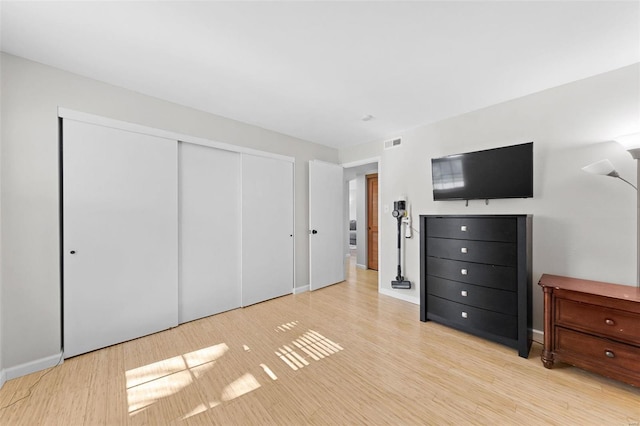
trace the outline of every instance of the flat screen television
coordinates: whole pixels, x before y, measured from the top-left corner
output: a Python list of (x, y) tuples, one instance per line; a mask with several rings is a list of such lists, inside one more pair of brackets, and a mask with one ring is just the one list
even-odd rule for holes
[(521, 144), (436, 158), (431, 160), (432, 172), (433, 196), (434, 200), (459, 200), (513, 198), (528, 198), (533, 197), (533, 142)]

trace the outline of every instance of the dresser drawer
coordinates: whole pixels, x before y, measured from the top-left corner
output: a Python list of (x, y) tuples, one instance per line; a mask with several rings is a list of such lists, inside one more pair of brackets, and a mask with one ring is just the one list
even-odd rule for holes
[(517, 296), (515, 292), (499, 290), (444, 279), (436, 277), (428, 277), (427, 289), (428, 293), (448, 300), (484, 309), (509, 315), (517, 315)]
[(614, 369), (623, 369), (635, 374), (640, 374), (640, 347), (614, 342), (607, 339), (596, 337), (588, 334), (570, 330), (560, 327), (556, 327), (555, 340), (556, 352), (582, 359), (586, 362), (578, 366), (588, 367), (597, 365), (605, 371), (609, 368)]
[(434, 217), (427, 219), (427, 237), (435, 237), (490, 241), (513, 242), (517, 241), (517, 218), (479, 218)]
[(431, 257), (427, 257), (426, 262), (426, 272), (427, 276), (436, 276), (441, 278), (503, 290), (512, 291), (516, 291), (517, 285), (517, 277), (516, 268), (512, 267), (465, 262)]
[[(598, 334), (633, 344), (640, 345), (640, 314), (633, 313), (565, 299), (559, 298), (556, 300), (555, 317), (556, 324), (578, 329), (589, 332), (594, 334)], [(636, 361), (640, 364), (640, 358)]]
[(427, 295), (427, 300), (428, 312), (438, 316), (450, 322), (458, 325), (463, 329), (472, 329), (479, 330), (511, 339), (517, 338), (517, 317), (486, 310), (455, 302), (431, 295)]
[(480, 263), (508, 266), (517, 266), (517, 252), (515, 243), (493, 242), (464, 240), (437, 238), (427, 238), (427, 251), (429, 256), (457, 260)]

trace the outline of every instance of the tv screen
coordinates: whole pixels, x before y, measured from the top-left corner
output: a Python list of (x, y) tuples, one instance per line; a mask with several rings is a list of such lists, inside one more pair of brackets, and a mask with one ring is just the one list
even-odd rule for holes
[(533, 197), (533, 142), (521, 144), (431, 159), (432, 171), (433, 194), (434, 200), (458, 200), (512, 198), (526, 198)]

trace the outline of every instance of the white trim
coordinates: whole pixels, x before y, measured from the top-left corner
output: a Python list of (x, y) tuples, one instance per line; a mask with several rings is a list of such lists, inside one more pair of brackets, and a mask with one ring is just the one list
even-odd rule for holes
[(49, 368), (63, 363), (62, 356), (63, 358), (63, 352), (42, 358), (12, 367), (3, 370), (7, 380), (9, 380)]
[(540, 344), (544, 344), (544, 332), (540, 330), (534, 329), (532, 329), (532, 340)]
[(304, 285), (306, 286), (296, 287), (293, 290), (293, 294), (298, 294), (306, 292), (310, 290), (310, 286), (308, 285)]
[(6, 381), (6, 374), (4, 369), (0, 370), (0, 390)]
[(384, 288), (380, 288), (378, 293), (391, 297), (408, 302), (418, 305), (420, 304), (420, 302), (419, 297), (409, 296), (405, 294), (388, 289)]
[(382, 157), (378, 156), (376, 157), (372, 157), (367, 159), (359, 160), (347, 163), (341, 163), (340, 165), (344, 168), (350, 168), (368, 164), (378, 163), (378, 167), (380, 167), (381, 158)]
[(292, 293), (295, 294), (296, 285), (297, 281), (297, 269), (296, 265), (297, 259), (296, 252), (297, 254), (296, 245), (297, 236), (296, 227), (296, 163), (294, 160), (292, 168), (292, 183), (293, 187), (292, 192), (292, 200), (293, 214), (291, 227), (293, 251), (293, 281), (292, 279), (293, 285)]
[(250, 148), (219, 142), (197, 137), (169, 131), (113, 119), (73, 110), (58, 106), (58, 116), (62, 118), (133, 132), (144, 134), (177, 141), (199, 145), (235, 152), (255, 155), (265, 157), (278, 159), (295, 163), (295, 157), (288, 156), (257, 150)]
[[(378, 289), (381, 290), (381, 275), (380, 271), (382, 264), (382, 251), (380, 248), (380, 241), (384, 241), (384, 235), (383, 228), (381, 225), (383, 214), (383, 203), (384, 191), (382, 190), (383, 186), (383, 176), (382, 158), (377, 156), (378, 174), (378, 220), (378, 251), (377, 249), (378, 257)], [(420, 305), (419, 296), (415, 298), (412, 297), (411, 303), (415, 303), (414, 299), (418, 301), (416, 304)]]
[(364, 270), (366, 270), (369, 268), (365, 265), (359, 264), (356, 264), (356, 268)]

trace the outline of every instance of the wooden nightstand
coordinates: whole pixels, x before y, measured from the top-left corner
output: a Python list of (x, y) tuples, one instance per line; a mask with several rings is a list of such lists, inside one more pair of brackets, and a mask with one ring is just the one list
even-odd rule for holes
[(544, 292), (544, 347), (541, 357), (543, 364), (546, 368), (552, 368), (557, 360), (636, 386), (640, 386), (640, 289), (634, 287), (544, 274), (538, 282)]

